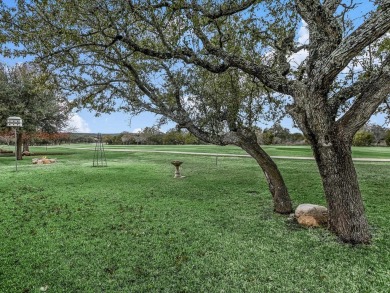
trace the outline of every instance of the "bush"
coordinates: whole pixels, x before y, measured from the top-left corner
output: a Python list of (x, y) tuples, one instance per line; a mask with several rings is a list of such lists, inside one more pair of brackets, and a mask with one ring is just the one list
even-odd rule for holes
[(353, 139), (353, 145), (356, 146), (369, 146), (373, 143), (374, 139), (374, 135), (372, 133), (365, 131), (358, 131), (355, 135)]
[(262, 134), (262, 143), (265, 145), (271, 145), (273, 142), (275, 137), (273, 133), (269, 131), (264, 131)]
[(390, 130), (388, 130), (387, 132), (386, 130), (385, 137), (385, 141), (387, 146), (390, 146)]

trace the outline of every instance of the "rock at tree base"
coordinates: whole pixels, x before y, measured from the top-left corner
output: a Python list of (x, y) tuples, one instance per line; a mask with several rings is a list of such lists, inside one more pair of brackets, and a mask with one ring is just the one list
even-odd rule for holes
[(49, 159), (45, 158), (37, 159), (39, 158), (34, 158), (33, 160), (32, 158), (32, 163), (35, 164), (48, 164), (55, 163), (56, 161), (56, 159)]
[(296, 208), (295, 212), (295, 216), (299, 224), (300, 224), (307, 227), (315, 227), (324, 226), (327, 224), (328, 216), (328, 211), (326, 207), (318, 205), (310, 204), (301, 204)]

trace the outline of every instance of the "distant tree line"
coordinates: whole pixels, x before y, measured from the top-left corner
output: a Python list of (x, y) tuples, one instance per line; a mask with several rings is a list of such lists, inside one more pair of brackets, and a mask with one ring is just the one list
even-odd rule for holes
[[(124, 132), (117, 134), (107, 134), (103, 135), (103, 142), (108, 145), (175, 145), (204, 144), (206, 143), (196, 137), (185, 129), (173, 128), (164, 133), (156, 127), (146, 127), (141, 131), (136, 133)], [(23, 143), (23, 151), (28, 151), (28, 145), (57, 145), (67, 143), (95, 143), (97, 138), (96, 134), (86, 133), (79, 133), (59, 132), (55, 133), (38, 132), (34, 133), (23, 133), (22, 139)], [(263, 129), (259, 128), (255, 130), (259, 145), (306, 145), (307, 141), (302, 133), (291, 133), (289, 129), (282, 127), (279, 123), (275, 123), (272, 127)], [(353, 146), (390, 146), (390, 130), (382, 126), (375, 124), (367, 124), (355, 134), (353, 141)], [(9, 145), (14, 145), (14, 132), (9, 130), (0, 131), (0, 144)]]
[(161, 131), (156, 127), (145, 127), (143, 130), (137, 133), (123, 132), (119, 134), (115, 135), (103, 135), (103, 140), (106, 144), (111, 145), (173, 145), (196, 144), (205, 144), (203, 142), (185, 129), (180, 129), (174, 128), (170, 130), (165, 133)]
[(376, 145), (374, 146), (385, 145), (390, 146), (390, 129), (388, 129), (382, 126), (375, 124), (373, 124), (369, 123), (371, 124), (366, 124), (363, 128), (356, 133), (353, 140), (353, 145), (356, 146), (367, 146)]
[[(272, 127), (263, 129), (265, 130), (258, 129), (257, 132), (258, 142), (262, 145), (282, 144), (283, 145), (301, 145), (308, 144), (307, 141), (302, 133), (291, 133), (289, 129), (282, 127), (279, 123), (275, 123)], [(385, 145), (390, 146), (390, 129), (384, 127), (373, 123), (368, 123), (361, 128), (354, 136), (353, 141), (353, 146), (376, 146)]]
[(302, 133), (291, 133), (289, 129), (282, 127), (280, 123), (275, 123), (272, 127), (261, 130), (260, 127), (256, 132), (259, 144), (264, 145), (280, 144), (287, 145), (303, 145), (308, 143)]
[[(20, 137), (23, 147), (22, 151), (24, 152), (29, 151), (29, 146), (34, 145), (57, 145), (65, 143), (69, 143), (73, 142), (71, 139), (71, 133), (59, 132), (50, 133), (37, 131), (39, 132), (23, 132)], [(0, 131), (0, 144), (9, 145), (7, 146), (15, 145), (15, 140), (14, 131), (8, 130)]]

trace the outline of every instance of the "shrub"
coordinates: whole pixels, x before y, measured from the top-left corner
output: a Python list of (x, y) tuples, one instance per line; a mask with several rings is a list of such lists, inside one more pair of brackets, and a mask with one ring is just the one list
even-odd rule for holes
[(262, 143), (265, 145), (271, 145), (273, 142), (275, 137), (273, 133), (269, 131), (264, 131), (262, 134)]
[(386, 130), (385, 137), (385, 141), (387, 146), (390, 146), (390, 130), (388, 130), (387, 132)]
[(364, 131), (358, 131), (355, 135), (353, 139), (353, 145), (356, 146), (369, 146), (373, 143), (374, 139), (374, 135), (370, 132)]

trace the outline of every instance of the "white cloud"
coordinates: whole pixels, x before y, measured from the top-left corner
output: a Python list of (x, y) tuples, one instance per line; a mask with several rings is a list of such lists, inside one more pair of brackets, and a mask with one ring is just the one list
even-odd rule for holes
[(298, 43), (303, 45), (304, 44), (308, 44), (309, 42), (309, 32), (308, 27), (306, 22), (302, 21), (301, 27), (300, 28), (298, 32)]
[(142, 132), (142, 129), (140, 128), (136, 128), (131, 132), (134, 133), (138, 133)]
[(82, 133), (90, 133), (91, 131), (91, 130), (88, 124), (79, 114), (75, 113), (74, 113), (69, 120), (68, 124), (68, 128), (70, 131)]
[(307, 50), (300, 50), (299, 52), (295, 53), (290, 56), (289, 61), (291, 65), (294, 68), (296, 68), (305, 60), (308, 55), (308, 54)]
[[(290, 56), (289, 61), (292, 67), (296, 68), (305, 60), (308, 55), (308, 51), (306, 50), (300, 50), (299, 52), (295, 53)], [(299, 45), (304, 45), (309, 43), (309, 32), (306, 21), (305, 23), (303, 20), (300, 28), (298, 32), (298, 37), (297, 42), (298, 40)]]

